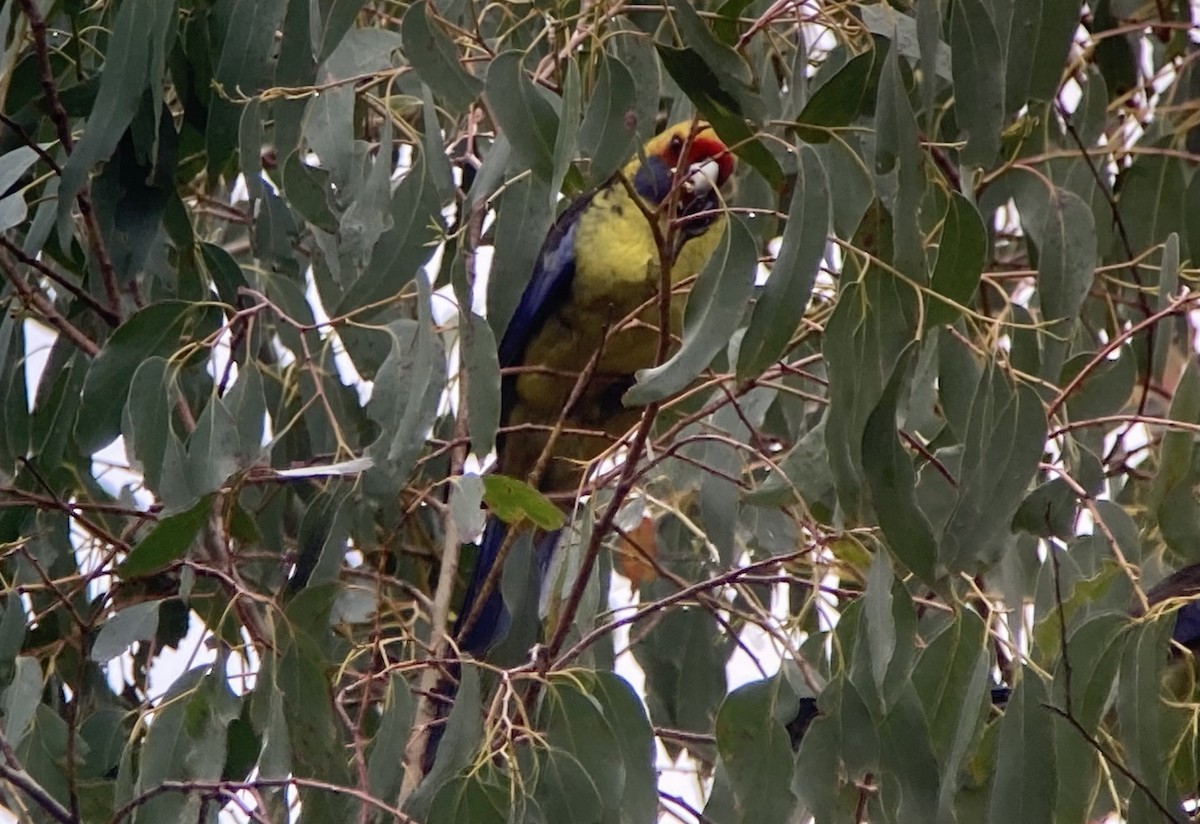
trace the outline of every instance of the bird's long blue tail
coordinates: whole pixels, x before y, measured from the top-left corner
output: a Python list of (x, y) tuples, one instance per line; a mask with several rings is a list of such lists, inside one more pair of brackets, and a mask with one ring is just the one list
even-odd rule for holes
[[(511, 625), (511, 615), (503, 599), (500, 585), (496, 586), (488, 593), (475, 621), (462, 633), (466, 620), (474, 609), (484, 584), (496, 562), (508, 531), (506, 524), (497, 518), (491, 517), (487, 521), (481, 542), (477, 560), (453, 629), (461, 650), (479, 658), (506, 636)], [(538, 592), (544, 583), (551, 559), (561, 537), (561, 529), (539, 535), (533, 558), (538, 569)]]
[(480, 546), (478, 557), (453, 629), (461, 650), (475, 657), (482, 657), (490, 647), (505, 635), (511, 623), (511, 616), (504, 604), (500, 585), (493, 587), (479, 611), (476, 619), (463, 635), (459, 637), (465, 623), (473, 610), (484, 583), (495, 564), (507, 532), (506, 524), (497, 518), (491, 517), (487, 521)]
[[(461, 651), (475, 658), (482, 658), (507, 635), (512, 623), (511, 614), (504, 601), (499, 583), (488, 593), (473, 623), (463, 630), (490, 572), (497, 562), (500, 550), (507, 534), (507, 526), (497, 518), (491, 517), (486, 524), (475, 566), (453, 628), (453, 634)], [(445, 724), (456, 693), (462, 666), (457, 661), (446, 666), (446, 675), (434, 689), (437, 702), (435, 725), (431, 731), (424, 758), (424, 771), (428, 773), (434, 762), (440, 742), (445, 732)], [(539, 537), (534, 557), (538, 570), (539, 593), (560, 537), (561, 529)]]

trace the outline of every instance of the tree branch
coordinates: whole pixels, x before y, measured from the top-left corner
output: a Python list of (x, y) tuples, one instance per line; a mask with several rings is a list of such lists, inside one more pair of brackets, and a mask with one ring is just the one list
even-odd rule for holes
[(79, 819), (74, 815), (25, 771), (6, 737), (0, 731), (0, 751), (3, 755), (3, 761), (0, 765), (0, 778), (15, 786), (31, 799), (51, 817), (62, 824), (79, 824)]
[(67, 338), (86, 354), (93, 357), (99, 353), (100, 347), (60, 313), (46, 296), (26, 283), (22, 275), (16, 271), (14, 263), (6, 255), (0, 255), (0, 269), (12, 285), (27, 308), (35, 311), (52, 327)]

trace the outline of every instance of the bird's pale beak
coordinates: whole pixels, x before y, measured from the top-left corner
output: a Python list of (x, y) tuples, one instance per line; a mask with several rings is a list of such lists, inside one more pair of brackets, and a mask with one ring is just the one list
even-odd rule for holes
[(720, 165), (716, 159), (708, 159), (689, 166), (689, 173), (683, 184), (684, 191), (690, 195), (703, 197), (718, 187), (720, 178)]

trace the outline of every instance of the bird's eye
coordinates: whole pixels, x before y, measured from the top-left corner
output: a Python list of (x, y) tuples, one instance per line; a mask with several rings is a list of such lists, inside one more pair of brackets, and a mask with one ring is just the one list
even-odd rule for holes
[(684, 142), (683, 138), (680, 135), (676, 134), (670, 140), (668, 149), (672, 157), (678, 158), (679, 155), (683, 148)]

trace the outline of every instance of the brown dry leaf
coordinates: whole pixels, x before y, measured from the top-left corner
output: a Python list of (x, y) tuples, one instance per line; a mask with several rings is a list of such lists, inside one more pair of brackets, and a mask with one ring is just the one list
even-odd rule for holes
[(645, 517), (635, 528), (624, 533), (619, 542), (617, 556), (617, 566), (622, 575), (630, 579), (635, 589), (646, 583), (652, 582), (657, 576), (653, 561), (657, 558), (655, 522), (650, 517)]

